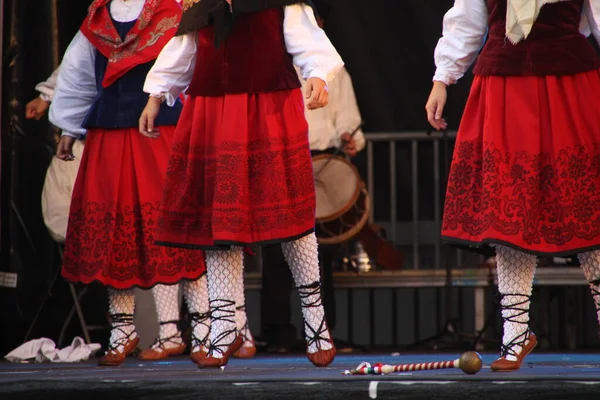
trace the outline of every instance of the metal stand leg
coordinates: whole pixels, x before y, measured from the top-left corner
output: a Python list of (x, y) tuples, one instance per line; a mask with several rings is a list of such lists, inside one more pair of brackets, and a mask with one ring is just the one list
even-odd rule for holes
[[(86, 343), (89, 344), (91, 343), (88, 326), (87, 326), (80, 303), (80, 296), (78, 295), (74, 285), (71, 283), (69, 283), (69, 287), (74, 305), (74, 308), (78, 316), (79, 321)], [(58, 342), (62, 341), (62, 337), (65, 329), (72, 317), (72, 311), (64, 324), (61, 334), (61, 340)], [(60, 258), (62, 265), (63, 255), (63, 251), (61, 246), (57, 242)], [(85, 292), (85, 288), (81, 294), (82, 296)]]

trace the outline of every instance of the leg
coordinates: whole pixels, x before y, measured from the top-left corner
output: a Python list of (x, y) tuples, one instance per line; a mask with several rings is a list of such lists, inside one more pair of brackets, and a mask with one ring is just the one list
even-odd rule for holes
[(208, 356), (197, 363), (200, 368), (209, 367), (218, 368), (226, 364), (230, 356), (238, 350), (243, 343), (243, 339), (237, 330), (235, 318), (235, 290), (242, 276), (243, 266), (243, 258), (242, 249), (237, 247), (224, 251), (206, 251), (206, 257), (209, 300), (211, 317), (210, 346)]
[(171, 356), (182, 355), (186, 347), (182, 339), (181, 334), (178, 328), (179, 318), (178, 296), (179, 292), (179, 285), (164, 285), (160, 284), (155, 286), (152, 290), (160, 325), (159, 330), (159, 336), (150, 348), (143, 351), (138, 357), (143, 360), (160, 360)]
[(196, 364), (208, 354), (210, 327), (210, 320), (209, 299), (207, 281), (207, 276), (205, 275), (195, 281), (185, 281), (183, 284), (183, 290), (184, 298), (187, 304), (190, 313), (192, 330), (191, 341), (191, 352), (190, 357)]
[(244, 342), (241, 348), (234, 354), (234, 358), (248, 359), (254, 357), (256, 350), (255, 341), (249, 328), (245, 305), (245, 298), (243, 272), (238, 284), (235, 289), (236, 321), (236, 326), (238, 330), (243, 336)]
[(119, 290), (108, 287), (109, 305), (109, 313), (111, 320), (112, 327), (108, 350), (104, 356), (100, 358), (99, 365), (106, 366), (116, 366), (123, 363), (128, 354), (134, 351), (139, 341), (133, 322), (133, 316), (135, 305), (135, 297), (133, 289)]
[(321, 287), (318, 257), (318, 250), (316, 237), (313, 233), (295, 241), (282, 244), (283, 253), (289, 265), (302, 301), (302, 308), (305, 324), (305, 335), (307, 342), (307, 356), (312, 363), (317, 366), (326, 366), (333, 361), (336, 351), (325, 321), (324, 310), (321, 301)]
[[(600, 324), (600, 251), (593, 251), (581, 254), (578, 257), (586, 278), (589, 282), (590, 288), (597, 312), (597, 317)], [(600, 336), (600, 327), (598, 330)]]
[(261, 303), (262, 327), (263, 336), (267, 342), (269, 347), (278, 350), (293, 347), (297, 339), (297, 330), (291, 323), (291, 295), (294, 285), (293, 278), (282, 251), (281, 245), (272, 245), (264, 246), (262, 251), (263, 259)]
[(523, 360), (535, 347), (537, 343), (536, 337), (529, 329), (529, 311), (533, 282), (537, 261), (537, 257), (514, 249), (498, 245), (496, 249), (496, 258), (499, 290), (502, 296), (501, 305), (504, 331), (501, 357), (491, 365), (492, 371), (511, 371), (519, 369)]

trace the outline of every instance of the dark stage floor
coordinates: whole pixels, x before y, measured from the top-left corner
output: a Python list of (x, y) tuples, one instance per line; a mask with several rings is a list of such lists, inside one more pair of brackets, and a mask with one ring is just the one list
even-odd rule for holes
[(125, 365), (115, 368), (97, 367), (94, 362), (71, 364), (20, 364), (0, 363), (0, 399), (62, 399), (66, 398), (114, 400), (123, 399), (314, 399), (459, 399), (465, 400), (496, 399), (600, 399), (600, 354), (538, 354), (530, 356), (527, 364), (520, 371), (512, 373), (491, 373), (489, 365), (496, 355), (484, 355), (484, 367), (478, 375), (468, 376), (458, 370), (427, 371), (379, 376), (342, 376), (341, 372), (355, 367), (362, 361), (392, 364), (449, 360), (457, 358), (458, 354), (413, 354), (396, 357), (388, 355), (361, 354), (357, 355), (340, 355), (330, 367), (323, 369), (314, 368), (303, 356), (276, 356), (260, 355), (251, 361), (232, 360), (224, 370), (200, 370), (185, 357), (173, 358), (166, 362), (142, 362), (130, 357)]

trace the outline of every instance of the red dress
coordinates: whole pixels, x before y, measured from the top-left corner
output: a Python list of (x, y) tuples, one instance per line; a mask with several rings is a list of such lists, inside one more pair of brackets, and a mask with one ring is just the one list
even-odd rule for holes
[[(171, 0), (154, 0), (146, 2), (141, 16), (136, 22), (111, 22), (107, 9), (109, 1), (96, 1), (82, 28), (84, 35), (98, 50), (95, 57), (97, 96), (90, 108), (83, 125), (87, 130), (86, 144), (73, 191), (64, 255), (62, 274), (68, 280), (86, 284), (96, 281), (117, 289), (125, 289), (133, 287), (150, 288), (157, 284), (175, 284), (184, 279), (196, 280), (205, 273), (204, 255), (202, 251), (164, 248), (155, 244), (155, 232), (171, 144), (180, 108), (164, 108), (156, 122), (160, 132), (159, 139), (149, 139), (138, 133), (137, 122), (147, 100), (142, 88), (145, 78), (160, 50), (173, 34), (181, 11), (177, 3)], [(138, 35), (130, 43), (131, 49), (121, 46), (111, 47), (127, 36)], [(113, 52), (125, 52), (123, 57)]]
[(476, 75), (458, 134), (449, 180), (443, 219), (442, 235), (447, 242), (477, 248), (490, 243), (504, 244), (530, 253), (544, 255), (566, 255), (597, 249), (600, 245), (600, 95), (600, 60), (589, 43), (579, 32), (583, 0), (576, 0), (544, 5), (529, 38), (514, 46), (504, 39), (506, 0), (488, 0), (490, 15), (488, 40), (475, 69)]
[(304, 114), (304, 104), (299, 81), (284, 43), (282, 10), (273, 9), (262, 12), (240, 16), (225, 43), (215, 49), (213, 27), (199, 30), (197, 65), (175, 136), (167, 176), (157, 239), (161, 245), (187, 248), (226, 249), (233, 245), (244, 246), (288, 241), (302, 237), (314, 230), (315, 199), (313, 174), (308, 138), (308, 127)]

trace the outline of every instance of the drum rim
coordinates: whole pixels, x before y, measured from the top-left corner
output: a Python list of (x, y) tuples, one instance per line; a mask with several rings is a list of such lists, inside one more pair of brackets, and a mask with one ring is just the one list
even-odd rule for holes
[[(333, 156), (329, 154), (320, 154), (313, 157), (313, 163), (317, 160), (330, 158), (340, 160), (348, 165), (353, 171), (358, 178), (358, 184), (356, 188), (355, 192), (351, 199), (343, 208), (336, 212), (319, 218), (315, 218), (316, 222), (329, 222), (337, 219), (348, 212), (354, 205), (360, 196), (361, 192), (365, 189), (365, 182), (361, 178), (357, 168), (347, 159), (343, 157), (339, 156)], [(313, 179), (317, 178), (313, 170)], [(316, 206), (315, 211), (316, 213)]]
[(319, 244), (328, 245), (332, 245), (344, 243), (354, 238), (367, 226), (368, 222), (371, 212), (371, 200), (368, 191), (364, 187), (361, 192), (365, 194), (365, 212), (361, 218), (356, 225), (355, 225), (349, 230), (341, 234), (341, 235), (325, 238), (317, 236), (317, 240)]

